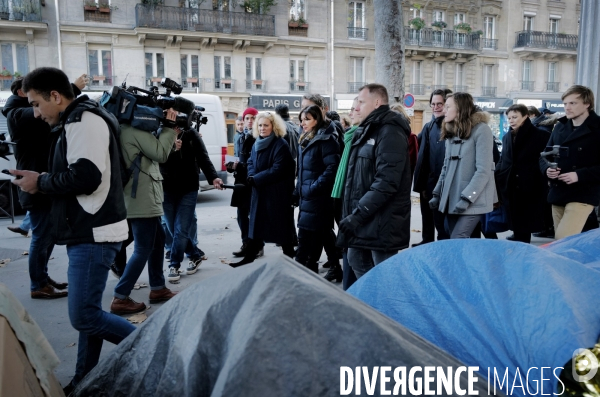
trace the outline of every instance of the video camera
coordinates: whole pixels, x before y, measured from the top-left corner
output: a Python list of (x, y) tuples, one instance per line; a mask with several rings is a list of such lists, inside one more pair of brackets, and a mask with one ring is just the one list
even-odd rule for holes
[[(149, 132), (154, 132), (158, 130), (161, 124), (170, 127), (179, 127), (183, 129), (190, 129), (195, 123), (195, 128), (199, 129), (202, 124), (207, 124), (207, 118), (202, 115), (204, 108), (196, 105), (190, 100), (180, 97), (171, 97), (171, 93), (179, 95), (182, 91), (182, 86), (169, 78), (163, 78), (160, 85), (166, 89), (162, 94), (156, 86), (145, 89), (133, 86), (127, 87), (125, 80), (120, 87), (114, 86), (110, 92), (105, 92), (100, 102), (108, 111), (115, 115), (121, 124), (129, 124), (135, 128)], [(163, 111), (171, 108), (180, 113), (174, 122), (165, 119)]]
[(11, 146), (16, 146), (16, 143), (10, 142), (11, 141), (6, 141), (6, 137), (4, 133), (3, 133), (1, 134), (0, 135), (0, 158), (2, 158), (6, 160), (8, 160), (7, 156), (15, 154), (14, 153), (11, 149)]
[[(550, 168), (556, 170), (558, 167), (558, 159), (561, 157), (565, 158), (569, 156), (569, 147), (562, 147), (559, 145), (555, 145), (551, 147), (546, 147), (545, 151), (539, 154), (549, 167)], [(552, 162), (548, 160), (548, 157), (552, 157)]]

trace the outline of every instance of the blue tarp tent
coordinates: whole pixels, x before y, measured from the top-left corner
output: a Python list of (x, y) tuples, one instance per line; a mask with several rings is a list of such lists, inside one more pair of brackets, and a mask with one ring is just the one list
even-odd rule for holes
[(498, 375), (497, 390), (503, 382), (502, 390), (508, 394), (521, 396), (538, 393), (543, 384), (543, 393), (561, 393), (562, 385), (557, 381), (562, 366), (571, 359), (574, 349), (593, 347), (600, 333), (600, 307), (598, 293), (600, 286), (600, 230), (596, 229), (540, 248), (527, 244), (498, 240), (447, 240), (429, 244), (401, 252), (373, 269), (350, 288), (348, 292), (459, 359), (467, 365), (480, 367), (480, 372), (494, 380), (494, 368)]

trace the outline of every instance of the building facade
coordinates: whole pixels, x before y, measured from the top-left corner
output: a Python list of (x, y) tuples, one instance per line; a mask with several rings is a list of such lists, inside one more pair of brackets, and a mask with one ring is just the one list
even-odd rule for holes
[[(230, 127), (237, 113), (250, 104), (262, 110), (273, 109), (280, 102), (288, 103), (292, 112), (299, 110), (301, 96), (310, 91), (328, 96), (332, 110), (347, 111), (360, 86), (375, 81), (374, 16), (372, 0), (292, 0), (278, 3), (261, 14), (247, 12), (244, 6), (223, 0), (199, 1), (165, 0), (156, 6), (130, 0), (0, 0), (0, 42), (1, 90), (7, 90), (14, 75), (23, 74), (40, 66), (60, 66), (72, 79), (87, 72), (92, 78), (89, 90), (100, 91), (127, 80), (128, 85), (148, 87), (166, 76), (182, 83), (186, 91), (212, 93), (220, 95)], [(575, 81), (580, 0), (412, 0), (403, 2), (405, 47), (405, 90), (416, 96), (412, 128), (416, 133), (431, 116), (428, 104), (430, 91), (442, 87), (472, 93), (481, 107), (494, 113), (494, 131), (500, 135), (504, 127), (500, 114), (510, 104), (516, 102), (560, 109), (560, 94)]]

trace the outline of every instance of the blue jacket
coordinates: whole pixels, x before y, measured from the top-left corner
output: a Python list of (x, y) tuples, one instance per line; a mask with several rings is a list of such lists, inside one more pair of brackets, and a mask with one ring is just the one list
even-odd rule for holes
[(335, 136), (323, 127), (305, 146), (298, 145), (298, 176), (295, 194), (299, 197), (300, 211), (298, 223), (298, 228), (309, 230), (320, 230), (326, 227), (331, 227), (333, 218), (331, 194), (340, 160), (339, 147)]
[(250, 207), (250, 214), (249, 237), (253, 239), (284, 245), (294, 243), (295, 231), (292, 198), (295, 177), (294, 162), (287, 143), (283, 138), (276, 137), (269, 146), (259, 151), (256, 150), (256, 144), (252, 148), (251, 155), (248, 161), (248, 177), (253, 177), (255, 184), (252, 188), (252, 195)]

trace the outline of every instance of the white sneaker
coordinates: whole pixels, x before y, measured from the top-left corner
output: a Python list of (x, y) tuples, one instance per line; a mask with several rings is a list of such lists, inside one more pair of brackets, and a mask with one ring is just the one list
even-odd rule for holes
[(188, 266), (186, 270), (186, 274), (189, 275), (194, 274), (198, 269), (202, 262), (202, 259), (198, 259), (196, 260), (191, 260), (189, 261)]
[(176, 281), (180, 280), (180, 273), (178, 269), (174, 267), (169, 267), (169, 271), (167, 279), (169, 280), (167, 281)]

